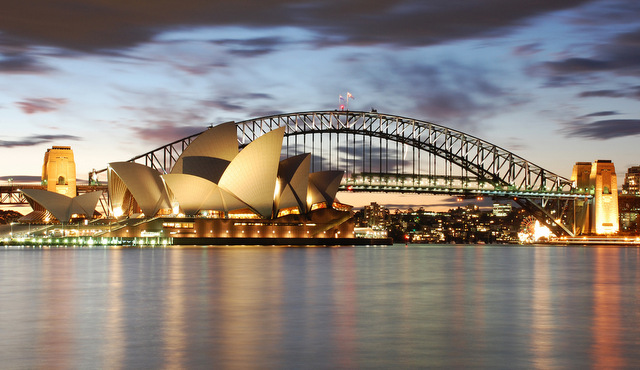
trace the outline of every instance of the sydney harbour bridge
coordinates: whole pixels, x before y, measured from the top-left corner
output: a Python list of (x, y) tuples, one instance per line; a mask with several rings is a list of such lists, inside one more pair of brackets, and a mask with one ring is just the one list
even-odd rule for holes
[[(278, 127), (286, 127), (282, 155), (286, 157), (304, 153), (312, 153), (311, 171), (340, 170), (345, 173), (340, 186), (340, 191), (365, 192), (390, 192), (440, 194), (462, 197), (479, 197), (510, 198), (527, 210), (557, 235), (574, 235), (575, 199), (588, 199), (592, 197), (586, 190), (573, 188), (571, 181), (532, 163), (511, 152), (475, 136), (427, 121), (380, 113), (373, 110), (371, 112), (351, 111), (317, 111), (274, 115), (237, 122), (238, 141), (241, 148), (260, 136)], [(184, 149), (197, 137), (200, 133), (174, 141), (129, 160), (157, 169), (162, 173), (168, 173)]]

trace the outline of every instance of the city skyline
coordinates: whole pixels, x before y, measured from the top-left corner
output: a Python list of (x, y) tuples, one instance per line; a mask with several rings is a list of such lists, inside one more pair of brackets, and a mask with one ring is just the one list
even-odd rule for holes
[[(633, 1), (526, 1), (515, 6), (509, 1), (458, 2), (392, 1), (302, 3), (286, 1), (209, 4), (191, 1), (148, 8), (124, 2), (91, 5), (83, 1), (43, 1), (10, 4), (0, 16), (0, 71), (5, 87), (0, 93), (0, 120), (4, 128), (0, 141), (3, 160), (0, 176), (40, 176), (43, 154), (54, 145), (70, 145), (76, 154), (78, 176), (114, 161), (122, 161), (217, 124), (279, 113), (339, 108), (339, 97), (351, 93), (350, 110), (371, 110), (436, 122), (487, 140), (568, 179), (574, 162), (607, 159), (614, 161), (620, 184), (628, 167), (638, 165), (639, 150), (635, 142), (640, 131), (640, 28), (637, 23), (640, 5)], [(341, 201), (355, 203), (358, 193), (340, 197)]]

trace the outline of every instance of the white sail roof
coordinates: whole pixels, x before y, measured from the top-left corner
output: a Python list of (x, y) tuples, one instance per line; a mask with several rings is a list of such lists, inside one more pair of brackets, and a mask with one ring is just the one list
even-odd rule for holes
[(133, 162), (115, 162), (109, 164), (110, 171), (116, 174), (124, 183), (131, 194), (138, 204), (144, 214), (149, 217), (155, 216), (160, 209), (167, 208), (171, 208), (169, 198), (159, 172), (149, 167)]
[(237, 127), (235, 122), (228, 122), (210, 128), (202, 133), (186, 147), (174, 165), (171, 171), (172, 174), (186, 173), (199, 176), (198, 168), (191, 168), (189, 172), (184, 171), (184, 162), (186, 157), (203, 157), (218, 158), (230, 162), (233, 160), (238, 153)]
[(73, 214), (83, 214), (88, 218), (92, 217), (99, 198), (102, 194), (102, 191), (87, 193), (72, 198), (65, 195), (41, 189), (23, 189), (22, 192), (29, 200), (38, 203), (52, 214), (59, 222), (69, 222)]
[(314, 203), (326, 202), (327, 206), (331, 206), (333, 203), (344, 173), (343, 171), (322, 171), (309, 174), (309, 183), (307, 203), (309, 210)]
[(219, 181), (219, 186), (232, 193), (238, 198), (242, 200), (263, 217), (268, 218), (272, 216), (275, 189), (283, 137), (285, 128), (281, 127), (273, 130), (263, 135), (252, 142), (239, 153), (229, 165)]
[(190, 215), (195, 215), (201, 210), (217, 210), (227, 212), (231, 210), (243, 209), (248, 207), (245, 203), (237, 199), (231, 194), (214, 183), (198, 176), (183, 174), (167, 174), (162, 177), (171, 191), (174, 195), (185, 214)]
[(278, 210), (293, 207), (299, 207), (301, 213), (307, 213), (307, 206), (306, 202), (308, 187), (310, 163), (311, 156), (310, 153), (305, 153), (285, 159), (280, 162), (278, 173), (278, 180), (280, 184), (280, 193), (277, 199), (277, 206)]

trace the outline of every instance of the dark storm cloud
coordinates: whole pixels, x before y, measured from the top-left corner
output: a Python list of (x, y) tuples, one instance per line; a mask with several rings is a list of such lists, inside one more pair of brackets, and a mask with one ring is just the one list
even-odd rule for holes
[(15, 103), (24, 113), (29, 114), (49, 112), (55, 111), (59, 109), (61, 105), (67, 104), (67, 99), (59, 98), (32, 98), (31, 99), (27, 99)]
[(403, 64), (396, 61), (391, 61), (387, 63), (389, 69), (394, 71), (396, 75), (392, 85), (384, 74), (378, 76), (380, 88), (388, 92), (392, 99), (403, 99), (415, 102), (414, 111), (420, 113), (420, 118), (429, 121), (451, 127), (463, 128), (466, 130), (480, 127), (483, 120), (492, 115), (510, 109), (520, 104), (523, 98), (499, 85), (500, 81), (500, 71), (488, 69), (482, 66), (461, 64), (455, 61), (445, 61), (438, 65)]
[(598, 140), (604, 140), (628, 136), (640, 135), (640, 120), (634, 119), (614, 119), (612, 120), (603, 120), (585, 124), (575, 123), (571, 124), (569, 128), (565, 131), (567, 137), (583, 137)]
[(578, 96), (583, 98), (592, 97), (597, 97), (620, 98), (629, 98), (636, 99), (640, 100), (640, 86), (635, 86), (633, 87), (624, 89), (616, 90), (602, 90), (586, 91), (579, 94)]
[[(264, 100), (273, 100), (273, 96), (265, 93), (235, 93), (222, 97), (218, 97), (213, 99), (203, 100), (201, 102), (202, 106), (206, 108), (212, 108), (224, 111), (235, 112), (244, 112), (248, 107), (243, 103), (250, 103), (250, 105), (254, 106), (258, 105), (258, 102)], [(252, 113), (251, 116), (256, 117), (264, 116), (266, 114), (260, 114)], [(261, 112), (265, 111), (269, 112), (273, 112), (273, 110), (267, 108), (267, 109), (258, 111)]]
[(262, 107), (264, 108), (253, 109), (253, 110), (249, 112), (248, 116), (251, 117), (263, 117), (277, 115), (285, 113), (285, 112), (275, 109), (272, 107)]
[[(595, 47), (592, 55), (579, 57), (573, 56), (557, 61), (546, 62), (542, 65), (542, 69), (549, 73), (550, 82), (548, 86), (560, 86), (568, 84), (579, 83), (585, 75), (593, 74), (603, 72), (611, 72), (620, 75), (640, 77), (640, 29), (619, 35), (606, 44), (602, 44)], [(614, 93), (607, 91), (600, 91), (603, 93)]]
[(221, 40), (217, 40), (212, 43), (224, 46), (228, 48), (230, 53), (237, 56), (243, 56), (250, 57), (264, 55), (278, 50), (281, 45), (286, 43), (283, 39), (278, 37), (265, 37), (261, 38), (257, 38), (242, 40), (231, 39)]
[(39, 62), (37, 57), (32, 56), (26, 53), (20, 53), (12, 52), (4, 53), (0, 52), (0, 73), (18, 73), (23, 74), (42, 73), (51, 71), (51, 68)]
[(30, 137), (29, 137), (18, 140), (0, 140), (0, 147), (5, 148), (21, 147), (38, 145), (54, 141), (67, 140), (77, 141), (82, 140), (81, 138), (76, 136), (70, 135), (35, 135)]
[(614, 115), (618, 115), (619, 113), (615, 111), (599, 111), (601, 112), (596, 112), (582, 116), (581, 118), (597, 117), (610, 116)]
[(209, 108), (214, 108), (219, 110), (228, 111), (241, 111), (245, 109), (245, 106), (235, 103), (230, 102), (228, 99), (220, 99), (216, 100), (203, 100), (202, 103), (203, 106)]
[[(10, 38), (28, 40), (31, 44), (55, 46), (67, 49), (92, 52), (108, 49), (122, 49), (151, 41), (164, 31), (207, 26), (228, 26), (255, 27), (292, 26), (309, 30), (318, 34), (318, 43), (418, 45), (436, 44), (458, 39), (503, 34), (505, 29), (523, 24), (526, 19), (550, 12), (579, 6), (589, 0), (496, 0), (474, 1), (453, 0), (445, 2), (438, 0), (425, 1), (413, 0), (340, 0), (322, 1), (266, 0), (228, 1), (188, 0), (177, 2), (157, 2), (153, 3), (118, 0), (90, 3), (85, 0), (54, 1), (50, 0), (10, 0), (4, 2), (0, 16), (0, 30)], [(244, 52), (267, 52), (277, 40), (262, 40), (264, 46), (250, 45)]]
[(547, 62), (546, 66), (553, 71), (557, 73), (571, 73), (590, 72), (594, 72), (610, 70), (614, 65), (612, 62), (587, 58), (569, 58), (564, 60), (556, 62)]

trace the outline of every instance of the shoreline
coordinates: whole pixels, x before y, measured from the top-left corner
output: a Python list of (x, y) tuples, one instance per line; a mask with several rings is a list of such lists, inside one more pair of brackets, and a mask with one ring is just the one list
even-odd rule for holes
[(360, 245), (393, 245), (391, 238), (378, 239), (368, 238), (253, 238), (249, 237), (245, 238), (232, 237), (224, 238), (191, 238), (135, 237), (58, 237), (54, 238), (6, 238), (0, 240), (0, 245), (5, 246), (64, 246), (68, 245), (89, 247), (94, 246), (170, 246), (174, 245), (195, 246), (204, 246), (208, 245), (217, 246), (252, 245), (267, 246), (337, 246)]

